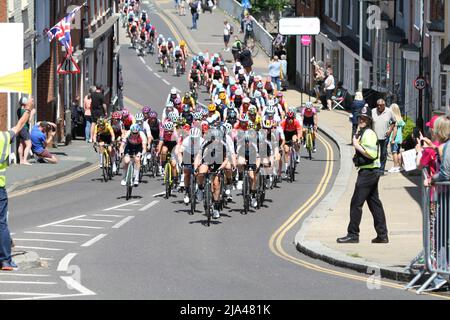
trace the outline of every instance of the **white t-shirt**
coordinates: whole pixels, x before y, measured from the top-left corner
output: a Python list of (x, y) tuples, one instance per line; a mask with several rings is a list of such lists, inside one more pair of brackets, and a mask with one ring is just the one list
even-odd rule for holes
[(325, 89), (328, 90), (334, 90), (335, 88), (335, 80), (333, 75), (330, 75), (326, 78), (325, 83)]
[(224, 35), (226, 36), (230, 35), (230, 31), (231, 27), (230, 24), (227, 23), (224, 27)]

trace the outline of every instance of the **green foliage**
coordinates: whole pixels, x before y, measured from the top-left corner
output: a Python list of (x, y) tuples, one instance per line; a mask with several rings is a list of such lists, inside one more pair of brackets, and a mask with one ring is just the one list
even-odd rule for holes
[(256, 14), (260, 13), (264, 11), (274, 11), (278, 12), (283, 10), (285, 6), (290, 5), (290, 1), (288, 0), (255, 0), (253, 1), (252, 2), (252, 14)]
[(412, 119), (406, 116), (405, 118), (404, 116), (405, 126), (403, 129), (403, 135), (404, 139), (410, 137), (413, 132), (413, 130), (416, 126), (416, 125)]

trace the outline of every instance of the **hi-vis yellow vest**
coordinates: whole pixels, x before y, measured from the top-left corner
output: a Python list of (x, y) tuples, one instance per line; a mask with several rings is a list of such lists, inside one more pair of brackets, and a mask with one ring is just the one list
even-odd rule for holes
[(11, 136), (10, 132), (0, 132), (0, 188), (4, 188), (6, 185), (6, 169), (8, 165), (8, 160), (10, 151), (11, 141)]
[(358, 167), (361, 169), (371, 169), (380, 168), (380, 156), (378, 148), (378, 139), (376, 133), (371, 129), (365, 129), (364, 133), (360, 139), (360, 143), (361, 145), (366, 151), (374, 160), (375, 161), (371, 164)]

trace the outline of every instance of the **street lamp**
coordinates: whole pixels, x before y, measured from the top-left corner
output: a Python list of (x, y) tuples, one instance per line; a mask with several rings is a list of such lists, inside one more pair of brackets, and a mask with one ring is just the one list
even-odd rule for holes
[(359, 13), (360, 17), (359, 34), (360, 32), (359, 52), (359, 73), (358, 92), (362, 93), (363, 87), (363, 77), (362, 70), (363, 50), (363, 8), (364, 0), (358, 0), (360, 5), (360, 11)]

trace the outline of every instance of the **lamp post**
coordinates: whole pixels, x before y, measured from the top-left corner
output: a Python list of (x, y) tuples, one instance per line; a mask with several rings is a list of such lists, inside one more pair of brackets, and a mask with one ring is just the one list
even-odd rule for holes
[[(421, 16), (420, 36), (421, 40), (420, 40), (419, 63), (419, 77), (423, 79), (423, 57), (424, 37), (424, 33), (425, 35), (424, 28), (424, 1), (420, 0)], [(416, 122), (416, 126), (423, 132), (423, 121), (424, 123), (423, 116), (423, 89), (419, 89), (418, 100), (418, 114)], [(428, 84), (425, 85), (428, 86)], [(417, 1), (416, 4), (417, 6)]]
[(358, 0), (360, 5), (360, 9), (359, 16), (360, 14), (359, 29), (360, 38), (359, 47), (359, 74), (358, 91), (362, 93), (363, 87), (363, 75), (362, 71), (363, 51), (363, 8), (364, 0)]

